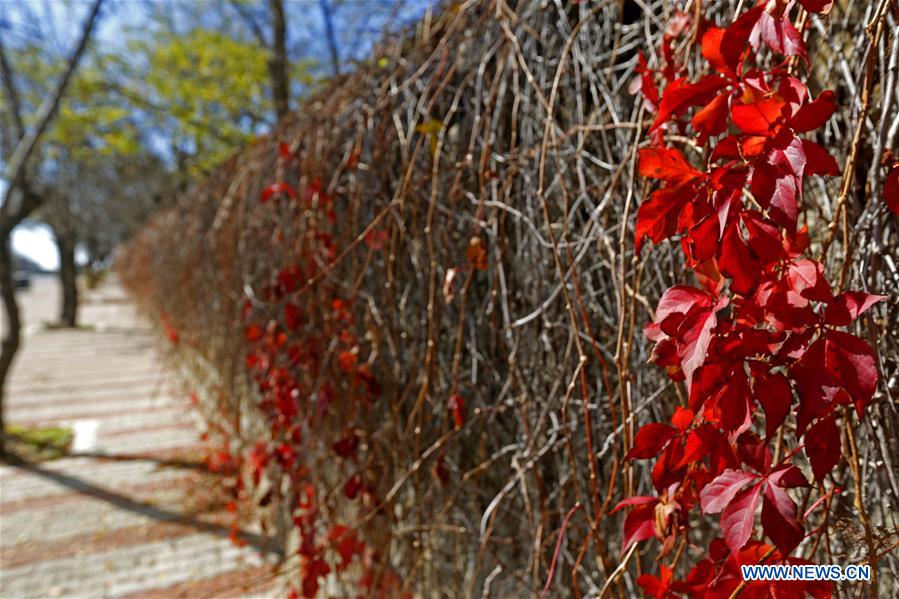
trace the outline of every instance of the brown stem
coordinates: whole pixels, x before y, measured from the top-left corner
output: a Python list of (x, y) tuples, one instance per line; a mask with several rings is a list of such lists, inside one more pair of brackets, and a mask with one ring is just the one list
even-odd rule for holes
[(854, 504), (857, 509), (865, 531), (866, 543), (868, 547), (868, 559), (871, 566), (871, 597), (875, 598), (879, 597), (879, 588), (877, 571), (878, 559), (877, 549), (874, 540), (871, 524), (864, 505), (863, 492), (863, 484), (858, 455), (858, 449), (854, 430), (852, 426), (850, 409), (846, 407), (845, 411), (844, 424), (850, 448), (850, 470), (855, 486)]
[[(728, 599), (736, 599), (740, 594), (744, 590), (749, 583), (743, 579), (740, 583), (729, 596)], [(776, 547), (772, 546), (764, 553), (758, 563), (761, 564), (765, 563), (768, 558), (776, 551)]]

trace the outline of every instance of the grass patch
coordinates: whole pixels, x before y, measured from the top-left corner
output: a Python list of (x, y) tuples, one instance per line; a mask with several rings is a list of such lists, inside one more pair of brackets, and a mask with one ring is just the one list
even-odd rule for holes
[(7, 444), (18, 456), (29, 461), (43, 461), (63, 457), (68, 453), (74, 438), (74, 433), (70, 428), (56, 427), (25, 427), (12, 425), (8, 427), (7, 436)]

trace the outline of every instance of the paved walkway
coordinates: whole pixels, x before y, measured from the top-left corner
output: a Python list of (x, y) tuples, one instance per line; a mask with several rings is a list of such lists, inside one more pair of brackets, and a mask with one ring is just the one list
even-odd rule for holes
[(79, 330), (47, 330), (39, 325), (55, 315), (57, 291), (55, 279), (38, 279), (21, 297), (27, 334), (13, 370), (6, 411), (7, 422), (13, 425), (67, 425), (77, 431), (72, 456), (37, 464), (0, 464), (0, 597), (184, 597), (267, 596), (273, 593), (271, 568), (261, 556), (271, 547), (265, 537), (244, 531), (245, 547), (238, 547), (228, 539), (233, 515), (227, 512), (215, 478), (204, 469), (198, 431), (185, 395), (163, 369), (155, 337), (113, 280), (86, 296), (79, 319), (86, 326)]

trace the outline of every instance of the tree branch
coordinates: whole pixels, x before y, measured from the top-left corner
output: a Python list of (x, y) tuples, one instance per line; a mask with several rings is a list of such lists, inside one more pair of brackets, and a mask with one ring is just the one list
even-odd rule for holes
[(5, 175), (8, 185), (3, 197), (3, 204), (0, 208), (0, 231), (13, 228), (9, 224), (15, 223), (22, 218), (21, 214), (27, 202), (23, 202), (14, 207), (12, 201), (15, 190), (20, 187), (25, 174), (28, 161), (36, 148), (41, 137), (57, 113), (63, 95), (87, 46), (103, 0), (95, 0), (84, 26), (81, 37), (68, 62), (68, 66), (51, 93), (45, 99), (35, 116), (36, 127), (20, 139), (8, 163)]
[(25, 132), (23, 121), (21, 115), (21, 105), (17, 88), (15, 86), (10, 66), (7, 60), (2, 40), (0, 38), (0, 75), (2, 75), (2, 83), (9, 100), (9, 105), (18, 139), (24, 138)]

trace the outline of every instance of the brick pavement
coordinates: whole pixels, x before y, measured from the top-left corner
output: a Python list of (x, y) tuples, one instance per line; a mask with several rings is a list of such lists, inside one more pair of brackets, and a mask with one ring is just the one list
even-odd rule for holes
[(201, 467), (198, 428), (191, 415), (186, 397), (164, 368), (156, 338), (112, 279), (83, 299), (80, 330), (46, 330), (40, 322), (51, 320), (56, 310), (56, 282), (40, 278), (20, 296), (26, 321), (24, 347), (14, 366), (7, 399), (7, 420), (11, 425), (71, 425), (77, 432), (78, 455), (35, 464), (0, 464), (0, 597), (256, 597), (281, 595), (270, 568), (275, 559), (268, 538), (251, 531), (241, 532), (246, 545), (238, 548), (228, 537), (232, 519), (213, 490), (217, 481)]

